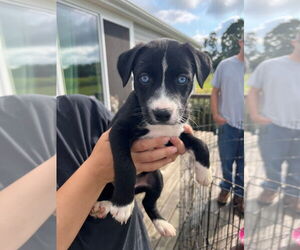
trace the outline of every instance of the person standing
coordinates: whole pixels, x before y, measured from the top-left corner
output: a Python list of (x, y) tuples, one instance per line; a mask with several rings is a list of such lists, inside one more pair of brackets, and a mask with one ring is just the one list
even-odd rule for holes
[[(219, 125), (218, 130), (218, 145), (222, 171), (223, 176), (223, 180), (220, 185), (221, 191), (218, 197), (218, 203), (221, 205), (225, 205), (229, 198), (231, 189), (234, 189), (234, 195), (233, 202), (238, 211), (243, 214), (244, 210), (244, 154), (244, 132), (243, 128), (244, 112), (244, 43), (243, 38), (238, 41), (240, 48), (239, 53), (220, 62), (215, 72), (212, 82), (213, 87), (211, 95), (211, 109), (214, 121)], [(234, 161), (236, 164), (236, 169), (234, 179), (233, 176), (233, 167)]]
[[(300, 214), (300, 108), (300, 87), (299, 83), (300, 75), (300, 32), (291, 42), (293, 49), (291, 54), (282, 56), (264, 61), (256, 68), (249, 80), (248, 86), (251, 86), (248, 96), (247, 101), (249, 113), (251, 118), (255, 123), (260, 125), (260, 129), (258, 142), (267, 178), (262, 184), (263, 190), (258, 198), (258, 202), (263, 205), (270, 205), (274, 200), (278, 194), (279, 187), (283, 188), (285, 205)], [(285, 161), (287, 164), (287, 173), (285, 176), (285, 186), (281, 185), (283, 174), (282, 166)]]

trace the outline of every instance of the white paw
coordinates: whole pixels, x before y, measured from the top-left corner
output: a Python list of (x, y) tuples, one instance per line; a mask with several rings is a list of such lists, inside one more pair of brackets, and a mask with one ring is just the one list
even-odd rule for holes
[(95, 203), (90, 213), (90, 215), (94, 217), (95, 218), (105, 218), (110, 211), (112, 204), (110, 201), (99, 201)]
[(169, 223), (165, 220), (161, 219), (157, 219), (153, 220), (153, 223), (158, 232), (163, 236), (168, 237), (174, 237), (176, 234), (176, 229)]
[(118, 206), (112, 205), (110, 211), (110, 212), (114, 219), (121, 223), (122, 224), (126, 224), (128, 220), (132, 213), (134, 206), (134, 201), (131, 201), (133, 202), (125, 206)]
[(195, 170), (196, 178), (197, 182), (201, 185), (208, 186), (211, 184), (212, 180), (212, 174), (210, 168), (207, 168), (202, 165), (198, 162), (195, 161)]

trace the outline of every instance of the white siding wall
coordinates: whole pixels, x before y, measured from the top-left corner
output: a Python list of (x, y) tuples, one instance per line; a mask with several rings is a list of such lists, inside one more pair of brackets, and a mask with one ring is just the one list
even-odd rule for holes
[(134, 36), (135, 44), (137, 44), (141, 42), (149, 42), (149, 41), (164, 37), (163, 35), (152, 31), (147, 29), (147, 28), (135, 23), (134, 24)]

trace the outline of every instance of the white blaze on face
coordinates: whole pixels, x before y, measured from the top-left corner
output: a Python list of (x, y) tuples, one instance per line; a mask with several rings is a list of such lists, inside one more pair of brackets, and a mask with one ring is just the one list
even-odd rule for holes
[(152, 110), (161, 109), (165, 109), (170, 111), (171, 115), (169, 122), (172, 123), (176, 122), (179, 118), (180, 103), (179, 98), (174, 97), (176, 96), (171, 96), (167, 94), (167, 91), (165, 83), (165, 77), (166, 71), (168, 67), (166, 58), (166, 54), (165, 52), (162, 62), (162, 83), (160, 88), (156, 90), (154, 96), (148, 100), (148, 107), (150, 111)]
[(165, 52), (162, 62), (162, 70), (163, 68), (162, 72), (163, 70), (162, 81), (162, 85), (161, 87), (164, 91), (165, 89), (165, 75), (168, 65), (167, 66), (166, 56), (166, 52)]

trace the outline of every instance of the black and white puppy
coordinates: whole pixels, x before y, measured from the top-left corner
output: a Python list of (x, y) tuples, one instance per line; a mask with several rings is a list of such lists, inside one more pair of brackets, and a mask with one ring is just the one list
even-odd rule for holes
[(183, 141), (185, 146), (193, 156), (196, 178), (200, 184), (209, 185), (212, 179), (209, 167), (209, 152), (206, 144), (192, 135), (183, 132), (183, 125), (187, 122), (188, 116), (187, 104), (193, 88), (194, 75), (201, 87), (211, 70), (211, 60), (207, 55), (195, 49), (188, 43), (183, 44), (174, 40), (162, 39), (138, 45), (120, 55), (118, 61), (118, 69), (124, 87), (128, 82), (132, 73), (134, 77), (134, 89), (124, 104), (113, 119), (109, 138), (111, 145), (114, 163), (115, 177), (115, 183), (107, 185), (91, 212), (92, 215), (102, 218), (109, 213), (120, 223), (126, 223), (132, 212), (134, 205), (134, 195), (141, 192), (145, 192), (143, 203), (145, 210), (159, 232), (165, 236), (174, 236), (176, 232), (173, 226), (163, 219), (156, 207), (156, 202), (160, 195), (163, 187), (163, 180), (160, 171), (137, 174), (130, 152), (131, 144), (138, 138), (169, 136), (178, 136)]

